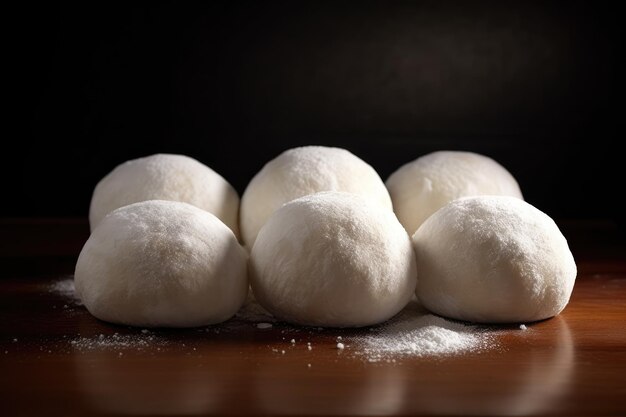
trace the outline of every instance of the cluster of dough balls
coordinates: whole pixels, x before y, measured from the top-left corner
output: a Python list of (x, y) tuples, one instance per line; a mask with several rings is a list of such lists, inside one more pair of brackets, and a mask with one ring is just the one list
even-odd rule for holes
[(382, 180), (372, 167), (346, 150), (332, 147), (306, 146), (285, 151), (267, 164), (251, 181), (242, 196), (241, 211), (241, 227), (243, 240), (250, 250), (250, 276), (252, 289), (259, 303), (280, 319), (297, 324), (340, 327), (357, 327), (379, 323), (395, 315), (407, 304), (415, 288), (415, 260), (410, 239), (393, 213), (390, 197)]
[(416, 294), (426, 308), (445, 317), (474, 322), (493, 323), (535, 321), (551, 317), (561, 312), (568, 302), (573, 288), (577, 272), (575, 262), (564, 237), (550, 217), (524, 201), (518, 183), (506, 169), (489, 157), (469, 152), (438, 151), (421, 157), (401, 167), (389, 177), (386, 183), (392, 198), (395, 212), (407, 231), (412, 234), (418, 269)]
[[(344, 149), (310, 146), (288, 150), (267, 164), (248, 185), (242, 201), (241, 222), (244, 241), (252, 251), (253, 285), (264, 305), (280, 318), (297, 323), (333, 326), (362, 326), (384, 321), (402, 309), (414, 292), (416, 267), (411, 241), (393, 213), (391, 199), (382, 180), (371, 166)], [(248, 288), (247, 253), (236, 241), (238, 204), (237, 194), (225, 180), (209, 168), (190, 158), (178, 155), (156, 155), (127, 162), (117, 167), (96, 186), (90, 208), (91, 235), (80, 254), (75, 275), (77, 292), (90, 312), (103, 320), (131, 325), (181, 327), (216, 323), (232, 316), (243, 303)], [(254, 244), (260, 229), (264, 230), (262, 242)], [(297, 298), (298, 293), (310, 295), (307, 301)], [(269, 289), (266, 282), (284, 282)], [(289, 248), (290, 252), (270, 249)]]
[[(281, 320), (304, 325), (343, 327), (365, 326), (383, 322), (398, 313), (415, 293), (429, 310), (448, 317), (477, 322), (509, 322), (538, 320), (558, 314), (568, 302), (577, 270), (567, 243), (552, 219), (523, 201), (517, 182), (507, 170), (488, 157), (468, 152), (437, 152), (421, 157), (395, 171), (385, 184), (372, 167), (345, 149), (316, 146), (289, 149), (266, 164), (247, 186), (240, 203), (236, 192), (221, 176), (195, 160), (181, 155), (156, 155), (127, 162), (117, 167), (96, 186), (90, 208), (92, 234), (80, 254), (75, 275), (77, 292), (90, 312), (102, 320), (138, 326), (188, 327), (217, 323), (232, 317), (245, 300), (249, 283), (259, 303)], [(247, 251), (238, 243), (239, 230)]]
[(122, 324), (150, 327), (188, 327), (218, 323), (232, 317), (244, 302), (248, 292), (247, 253), (237, 241), (239, 197), (231, 185), (217, 173), (194, 159), (180, 155), (159, 154), (126, 162), (117, 167), (99, 182), (94, 191), (89, 214), (92, 233), (81, 252), (75, 269), (75, 282), (77, 294), (91, 313), (102, 320)]

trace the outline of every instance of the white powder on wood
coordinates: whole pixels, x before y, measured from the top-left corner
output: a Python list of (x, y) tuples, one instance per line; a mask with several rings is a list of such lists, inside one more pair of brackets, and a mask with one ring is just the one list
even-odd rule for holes
[[(493, 338), (489, 333), (476, 327), (450, 321), (430, 314), (413, 299), (406, 308), (393, 319), (381, 325), (370, 328), (367, 333), (347, 337), (353, 342), (355, 354), (365, 356), (369, 362), (396, 362), (395, 358), (456, 355), (465, 353), (481, 351), (496, 346)], [(167, 346), (167, 341), (153, 334), (146, 329), (140, 329), (139, 334), (119, 335), (98, 335), (91, 337), (79, 337), (71, 341), (72, 348), (82, 351), (101, 349), (126, 350), (145, 350), (156, 347), (157, 351), (161, 350), (159, 346)], [(273, 327), (272, 323), (276, 323), (276, 319), (256, 301), (251, 293), (244, 305), (236, 315), (235, 326), (237, 320), (254, 323), (258, 329), (269, 329)], [(73, 277), (69, 277), (53, 283), (48, 291), (61, 295), (74, 305), (83, 305), (75, 293)], [(342, 350), (347, 346), (343, 342), (346, 337), (337, 336), (336, 348)], [(229, 326), (226, 322), (221, 328), (226, 331)], [(306, 350), (313, 350), (309, 341)], [(520, 325), (520, 329), (525, 330), (526, 325)], [(297, 327), (288, 331), (299, 331)], [(285, 354), (285, 350), (280, 350), (280, 354)]]
[(81, 351), (100, 350), (110, 349), (111, 350), (134, 350), (141, 351), (159, 346), (167, 346), (167, 341), (157, 336), (143, 333), (139, 334), (133, 334), (121, 335), (116, 333), (112, 335), (106, 335), (102, 334), (90, 337), (80, 337), (70, 341), (71, 345), (74, 349)]
[(76, 305), (82, 305), (80, 298), (76, 295), (74, 281), (73, 277), (69, 277), (55, 282), (49, 287), (49, 291), (57, 294), (63, 296), (67, 300), (71, 302)]
[(416, 357), (453, 355), (484, 350), (494, 345), (492, 338), (489, 334), (474, 326), (470, 326), (448, 320), (428, 313), (413, 300), (407, 308), (391, 321), (374, 330), (365, 336), (354, 338), (360, 353), (366, 356), (369, 362), (390, 361), (396, 361), (392, 358), (399, 357), (412, 356)]

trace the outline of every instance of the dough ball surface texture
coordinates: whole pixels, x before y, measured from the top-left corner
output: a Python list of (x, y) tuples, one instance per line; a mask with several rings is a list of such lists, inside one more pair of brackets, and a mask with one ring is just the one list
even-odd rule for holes
[(531, 205), (517, 198), (498, 196), (465, 197), (451, 202), (426, 220), (413, 236), (418, 269), (417, 296), (425, 307), (440, 315), (465, 321), (489, 323), (506, 323), (534, 321), (549, 318), (561, 312), (569, 301), (577, 273), (576, 265), (565, 238), (551, 218)]
[(297, 199), (286, 204), (276, 211), (261, 230), (250, 255), (250, 269), (252, 289), (258, 301), (278, 318), (295, 324), (335, 327), (356, 327), (375, 324), (386, 320), (398, 313), (410, 300), (416, 285), (416, 266), (410, 238), (391, 210), (366, 198), (354, 194), (337, 192), (322, 192)]
[(152, 200), (122, 207), (110, 213), (93, 232), (81, 251), (75, 270), (76, 291), (87, 308), (94, 316), (104, 321), (135, 326), (158, 327), (189, 327), (219, 323), (233, 316), (243, 303), (248, 292), (247, 265), (247, 254), (230, 229), (212, 214), (186, 203)]
[(503, 167), (491, 158), (471, 152), (453, 151), (438, 151), (423, 156), (402, 166), (391, 175), (385, 183), (391, 196), (396, 214), (408, 233), (412, 235), (426, 219), (440, 208), (457, 198), (482, 195), (500, 195), (511, 196), (523, 199), (518, 183), (512, 175)]
[(89, 218), (92, 232), (107, 214), (117, 208), (137, 202), (149, 200), (163, 200), (185, 202), (212, 213), (225, 223), (238, 236), (238, 220), (239, 198), (233, 187), (221, 176), (205, 165), (192, 158), (182, 155), (158, 154), (128, 161), (119, 165), (97, 184), (92, 197)]
[(259, 231), (273, 212), (284, 204), (296, 198), (324, 191), (340, 191), (353, 193), (368, 197), (391, 210), (392, 205), (390, 196), (382, 180), (372, 167), (345, 149), (319, 146), (307, 146), (287, 150), (269, 162), (256, 174), (247, 187), (242, 197), (240, 225), (243, 241), (248, 248), (252, 247)]

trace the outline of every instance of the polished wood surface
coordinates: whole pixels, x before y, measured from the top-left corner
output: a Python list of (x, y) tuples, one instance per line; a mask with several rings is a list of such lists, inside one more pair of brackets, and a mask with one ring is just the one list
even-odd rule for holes
[[(0, 219), (0, 260), (3, 266), (0, 278), (0, 415), (158, 415), (235, 414), (276, 415), (626, 415), (626, 248), (622, 235), (611, 222), (560, 222), (576, 256), (580, 272), (570, 304), (559, 317), (529, 325), (525, 332), (515, 326), (492, 328), (497, 346), (485, 351), (446, 357), (399, 358), (395, 361), (372, 363), (354, 352), (350, 340), (367, 330), (318, 330), (278, 324), (266, 330), (236, 319), (224, 325), (185, 330), (157, 330), (144, 335), (137, 329), (103, 323), (49, 288), (52, 283), (70, 275), (77, 255), (89, 232), (85, 220), (36, 220)], [(110, 338), (113, 334), (142, 336), (146, 345), (86, 348), (72, 344), (72, 340)], [(342, 336), (347, 349), (336, 349), (336, 336)]]

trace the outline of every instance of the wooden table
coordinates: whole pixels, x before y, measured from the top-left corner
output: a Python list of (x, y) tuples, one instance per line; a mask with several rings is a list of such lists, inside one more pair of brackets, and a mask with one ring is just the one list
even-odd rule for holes
[[(497, 331), (497, 347), (483, 351), (448, 357), (400, 358), (396, 361), (371, 363), (351, 351), (350, 342), (360, 331), (303, 329), (277, 323), (270, 329), (260, 329), (246, 322), (188, 330), (159, 330), (145, 334), (138, 329), (110, 325), (94, 319), (84, 308), (49, 290), (51, 284), (72, 273), (77, 254), (89, 233), (85, 220), (0, 219), (0, 259), (3, 264), (0, 282), (0, 415), (78, 415), (145, 414), (368, 415), (376, 414), (436, 415), (626, 415), (626, 244), (615, 226), (609, 222), (560, 222), (577, 258), (579, 274), (570, 305), (559, 317), (530, 325), (525, 333), (511, 326)], [(103, 347), (81, 345), (82, 341), (110, 340), (115, 333), (146, 339), (145, 345)], [(336, 350), (336, 339), (341, 334), (348, 348)]]

